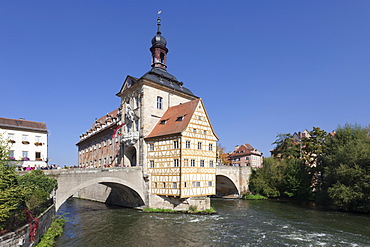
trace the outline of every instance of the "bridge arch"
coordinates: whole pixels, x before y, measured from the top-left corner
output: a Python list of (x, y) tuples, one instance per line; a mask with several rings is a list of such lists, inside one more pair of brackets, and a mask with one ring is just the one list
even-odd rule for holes
[[(64, 185), (57, 188), (56, 195), (56, 210), (69, 198), (78, 192), (82, 189), (92, 185), (101, 184), (111, 188), (122, 200), (124, 200), (126, 206), (131, 207), (136, 207), (144, 205), (144, 195), (141, 189), (136, 187), (135, 185), (126, 180), (120, 178), (114, 177), (97, 177), (82, 182), (82, 183), (75, 185), (66, 185), (66, 183), (61, 183)], [(59, 184), (63, 178), (62, 176), (57, 179)]]
[(224, 174), (217, 174), (216, 177), (216, 197), (224, 197), (228, 196), (235, 197), (240, 197), (240, 192), (238, 187), (234, 181), (233, 180), (233, 179), (228, 176)]

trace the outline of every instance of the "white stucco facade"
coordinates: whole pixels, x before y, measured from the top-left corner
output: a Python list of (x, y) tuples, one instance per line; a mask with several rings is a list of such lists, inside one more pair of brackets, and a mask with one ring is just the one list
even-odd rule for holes
[(0, 118), (0, 132), (2, 135), (4, 140), (8, 141), (9, 156), (9, 160), (14, 164), (20, 165), (24, 167), (28, 166), (33, 167), (39, 166), (43, 167), (47, 165), (48, 157), (48, 134), (45, 123), (27, 121), (22, 119), (10, 119)]

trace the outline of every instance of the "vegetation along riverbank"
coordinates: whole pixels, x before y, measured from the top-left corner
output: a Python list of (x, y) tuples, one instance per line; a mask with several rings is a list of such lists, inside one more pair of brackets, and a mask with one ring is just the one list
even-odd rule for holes
[(261, 195), (270, 198), (292, 198), (300, 200), (311, 200), (321, 205), (333, 205), (339, 210), (354, 212), (370, 213), (370, 127), (364, 128), (357, 125), (348, 124), (343, 127), (338, 127), (334, 133), (328, 133), (315, 126), (309, 133), (310, 137), (296, 138), (291, 134), (279, 134), (275, 142), (276, 146), (272, 153), (272, 157), (264, 159), (263, 168), (253, 171), (250, 180), (250, 191), (256, 195)]

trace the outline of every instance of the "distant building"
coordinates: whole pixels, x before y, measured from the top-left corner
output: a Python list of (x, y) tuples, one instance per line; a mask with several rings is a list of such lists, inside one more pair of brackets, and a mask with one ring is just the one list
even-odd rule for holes
[(230, 153), (228, 158), (230, 162), (230, 165), (235, 166), (250, 166), (254, 168), (261, 168), (262, 166), (263, 160), (263, 156), (262, 158), (263, 153), (254, 148), (249, 144), (242, 144), (244, 145), (236, 146), (234, 152)]
[(308, 133), (310, 132), (306, 129), (302, 132), (296, 132), (293, 134), (293, 138), (298, 141), (299, 141), (303, 138), (309, 138), (312, 136)]
[(83, 168), (88, 167), (98, 167), (121, 166), (119, 148), (120, 147), (118, 134), (114, 135), (115, 131), (118, 127), (119, 116), (118, 109), (117, 109), (96, 120), (89, 130), (85, 133), (80, 136), (80, 141), (76, 144), (78, 147), (78, 166)]
[(34, 167), (38, 166), (43, 167), (47, 166), (48, 158), (48, 133), (47, 128), (45, 123), (41, 122), (29, 121), (22, 119), (18, 119), (0, 118), (0, 132), (3, 136), (9, 143), (9, 159), (15, 164), (25, 167), (29, 166)]

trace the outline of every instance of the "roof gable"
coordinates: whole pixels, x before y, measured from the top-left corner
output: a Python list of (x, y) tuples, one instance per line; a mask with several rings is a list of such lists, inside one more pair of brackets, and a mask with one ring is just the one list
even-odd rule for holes
[(137, 78), (131, 76), (127, 76), (120, 90), (116, 95), (118, 96), (124, 92), (125, 91), (132, 87), (133, 85), (137, 84), (138, 80)]
[(151, 132), (146, 138), (150, 138), (162, 136), (167, 135), (182, 133), (187, 127), (201, 99), (196, 99), (191, 101), (175, 106), (168, 108), (167, 110)]
[(258, 150), (254, 148), (249, 144), (247, 143), (248, 144), (244, 144), (238, 147), (234, 152), (229, 155), (229, 157), (244, 156), (255, 154), (253, 155), (263, 155)]

